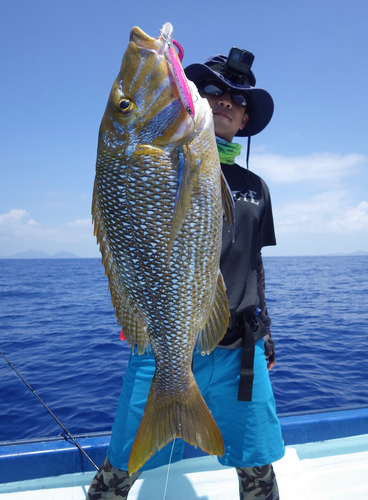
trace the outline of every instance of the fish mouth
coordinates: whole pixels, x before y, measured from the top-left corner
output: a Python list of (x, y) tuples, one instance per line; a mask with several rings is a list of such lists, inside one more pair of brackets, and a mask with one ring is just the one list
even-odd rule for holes
[(136, 26), (131, 29), (130, 34), (130, 41), (136, 43), (137, 47), (150, 50), (158, 51), (161, 45), (161, 40), (153, 38), (148, 35), (142, 30)]

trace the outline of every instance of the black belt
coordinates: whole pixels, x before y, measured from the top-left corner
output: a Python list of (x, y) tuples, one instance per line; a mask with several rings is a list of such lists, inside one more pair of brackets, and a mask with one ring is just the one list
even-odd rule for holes
[(237, 346), (238, 341), (242, 340), (243, 350), (240, 369), (240, 379), (238, 393), (238, 401), (252, 401), (252, 394), (254, 374), (254, 364), (255, 342), (266, 335), (268, 333), (266, 327), (258, 317), (260, 311), (258, 308), (251, 311), (248, 310), (238, 314), (231, 315), (227, 332), (224, 338), (218, 345), (225, 348), (231, 348), (232, 345)]
[(238, 401), (252, 401), (252, 395), (254, 375), (254, 365), (255, 343), (253, 331), (248, 322), (244, 320), (245, 328), (243, 339), (243, 352), (241, 361), (240, 372), (240, 379), (238, 393)]
[(231, 317), (231, 326), (242, 326), (243, 348), (240, 370), (240, 379), (238, 393), (238, 401), (252, 401), (252, 396), (254, 373), (255, 337), (260, 338), (268, 331), (263, 332), (264, 327), (263, 323), (259, 321), (258, 316), (260, 310), (257, 308), (252, 314), (242, 313)]

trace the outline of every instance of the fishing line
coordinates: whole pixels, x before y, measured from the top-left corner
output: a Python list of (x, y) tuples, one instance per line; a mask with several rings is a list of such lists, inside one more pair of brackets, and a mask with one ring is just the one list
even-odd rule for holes
[(165, 486), (163, 500), (165, 500), (167, 488), (168, 482), (169, 473), (172, 457), (175, 443), (176, 439), (176, 436), (173, 441), (173, 443), (169, 460), (167, 473)]
[(13, 365), (0, 350), (0, 353), (9, 365), (15, 372), (25, 384), (31, 392), (41, 403), (44, 407), (56, 421), (67, 435), (72, 441), (75, 445), (83, 454), (98, 471), (99, 468), (88, 455), (85, 451), (79, 444), (71, 435), (67, 429), (63, 425), (53, 413), (47, 406), (33, 389), (28, 383), (16, 369)]

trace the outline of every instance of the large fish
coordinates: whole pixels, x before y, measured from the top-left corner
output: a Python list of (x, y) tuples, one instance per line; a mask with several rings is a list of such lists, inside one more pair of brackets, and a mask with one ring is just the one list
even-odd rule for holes
[(221, 434), (199, 391), (191, 370), (192, 355), (195, 345), (204, 354), (213, 350), (226, 331), (229, 317), (225, 287), (219, 267), (224, 209), (229, 220), (232, 216), (232, 200), (222, 177), (213, 128), (212, 113), (207, 101), (200, 97), (195, 86), (188, 82), (195, 109), (190, 109), (178, 90), (177, 82), (185, 78), (181, 67), (178, 75), (178, 61), (173, 66), (169, 51), (170, 37), (151, 38), (138, 28), (134, 27), (117, 77), (112, 88), (100, 129), (92, 211), (94, 227), (118, 320), (128, 341), (141, 354), (152, 346), (156, 363), (156, 369), (142, 420), (135, 439), (129, 462), (129, 474), (139, 469), (151, 455), (177, 436), (211, 454), (223, 455), (224, 447)]

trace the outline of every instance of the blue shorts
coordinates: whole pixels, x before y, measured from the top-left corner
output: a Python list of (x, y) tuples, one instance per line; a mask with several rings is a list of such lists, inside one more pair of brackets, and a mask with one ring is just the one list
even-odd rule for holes
[[(225, 455), (217, 458), (222, 465), (237, 467), (250, 467), (263, 466), (280, 459), (285, 453), (279, 421), (276, 415), (276, 407), (264, 353), (264, 342), (262, 338), (255, 343), (253, 394), (251, 402), (237, 400), (240, 375), (240, 365), (243, 350), (217, 348), (209, 355), (203, 356), (194, 352), (193, 370), (195, 378), (205, 400), (222, 434), (225, 447)], [(131, 450), (144, 410), (155, 369), (155, 362), (153, 354), (131, 355), (125, 376), (112, 430), (112, 437), (108, 452), (110, 464), (122, 470), (128, 470), (128, 463)], [(140, 470), (149, 470), (169, 463), (172, 452), (171, 463), (183, 459), (184, 443), (181, 439), (176, 439), (174, 449), (171, 442), (154, 454)]]

